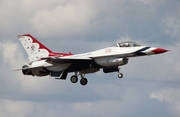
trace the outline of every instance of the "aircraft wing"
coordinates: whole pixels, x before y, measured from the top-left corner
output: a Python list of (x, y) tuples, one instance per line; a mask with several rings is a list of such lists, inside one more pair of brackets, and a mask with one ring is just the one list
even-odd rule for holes
[[(51, 63), (69, 63), (80, 62), (83, 61), (81, 62), (86, 61), (92, 61), (92, 58), (84, 57), (79, 58), (81, 57), (43, 57), (45, 58), (41, 58), (41, 60), (46, 60), (46, 62)], [(19, 69), (14, 70), (12, 71), (17, 71), (29, 69), (40, 68), (45, 66), (43, 66), (39, 65), (41, 66), (37, 65), (39, 66), (32, 66), (34, 67), (27, 65), (26, 66), (26, 67)]]
[(45, 62), (52, 63), (54, 62), (55, 63), (71, 63), (76, 62), (87, 61), (91, 61), (94, 59), (87, 57), (47, 57), (43, 58), (40, 58), (47, 61)]

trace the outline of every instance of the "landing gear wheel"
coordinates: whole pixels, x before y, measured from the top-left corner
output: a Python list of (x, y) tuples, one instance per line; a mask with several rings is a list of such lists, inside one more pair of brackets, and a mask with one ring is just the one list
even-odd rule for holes
[(122, 78), (123, 76), (122, 72), (121, 74), (120, 72), (118, 75), (119, 78)]
[(78, 77), (75, 75), (70, 78), (70, 79), (72, 83), (76, 83), (78, 81)]
[(85, 78), (82, 78), (80, 81), (81, 85), (83, 85), (83, 86), (87, 84), (88, 82), (89, 81)]

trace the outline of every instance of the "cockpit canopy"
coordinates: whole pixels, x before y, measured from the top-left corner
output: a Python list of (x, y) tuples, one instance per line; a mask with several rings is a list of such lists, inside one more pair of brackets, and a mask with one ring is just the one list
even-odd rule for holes
[(128, 42), (124, 42), (118, 43), (110, 47), (133, 47), (142, 46), (134, 42), (126, 41)]

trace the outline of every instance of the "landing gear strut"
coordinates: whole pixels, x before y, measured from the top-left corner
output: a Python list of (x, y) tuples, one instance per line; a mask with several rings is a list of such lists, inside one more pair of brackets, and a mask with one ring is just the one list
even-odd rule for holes
[(81, 73), (77, 74), (77, 72), (75, 72), (75, 75), (71, 76), (71, 78), (70, 79), (72, 83), (76, 83), (78, 81), (78, 77), (80, 74), (81, 77), (80, 84), (84, 86), (85, 85), (89, 82), (88, 81), (84, 76), (86, 75)]

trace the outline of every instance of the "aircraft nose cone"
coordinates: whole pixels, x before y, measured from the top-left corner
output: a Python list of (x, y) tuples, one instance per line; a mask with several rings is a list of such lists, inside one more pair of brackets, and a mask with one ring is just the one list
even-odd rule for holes
[(157, 54), (163, 53), (168, 51), (168, 50), (161, 48), (157, 48), (151, 51), (154, 53)]

